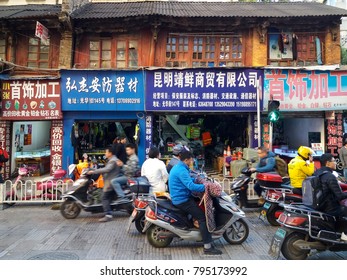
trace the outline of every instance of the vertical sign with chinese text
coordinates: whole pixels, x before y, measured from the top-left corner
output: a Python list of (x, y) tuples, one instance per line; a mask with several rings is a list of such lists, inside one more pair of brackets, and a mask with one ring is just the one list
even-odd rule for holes
[(152, 145), (152, 140), (153, 122), (153, 117), (154, 116), (146, 114), (145, 131), (145, 141), (146, 139), (145, 150), (146, 158), (148, 158), (148, 154), (150, 149)]
[(53, 122), (52, 120), (51, 133), (51, 161), (50, 168), (51, 174), (53, 174), (55, 170), (63, 168), (62, 167), (62, 159), (63, 139), (63, 121), (61, 120), (54, 120)]
[(10, 137), (10, 132), (11, 124), (9, 121), (5, 121), (1, 120), (0, 123), (0, 146), (5, 149), (8, 153), (10, 157), (9, 161), (5, 163), (3, 163), (3, 179), (8, 179), (10, 176), (11, 153), (10, 148), (10, 142), (11, 144)]

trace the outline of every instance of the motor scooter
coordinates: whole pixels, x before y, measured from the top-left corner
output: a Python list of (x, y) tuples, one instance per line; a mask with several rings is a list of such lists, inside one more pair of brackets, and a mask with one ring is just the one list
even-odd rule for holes
[(248, 196), (248, 191), (249, 185), (253, 179), (251, 176), (252, 174), (249, 167), (246, 167), (241, 170), (241, 174), (232, 181), (230, 187), (231, 193), (232, 191), (231, 197), (233, 202), (240, 208), (258, 208), (262, 206), (258, 202), (258, 198), (254, 198), (250, 199)]
[(301, 203), (293, 203), (288, 205), (284, 205), (284, 211), (280, 216), (278, 220), (281, 227), (277, 229), (270, 246), (269, 253), (272, 256), (278, 258), (281, 252), (286, 259), (293, 260), (305, 260), (312, 250), (323, 251), (327, 250), (332, 251), (347, 251), (347, 243), (341, 240), (340, 239), (342, 230), (345, 226), (346, 220), (338, 221), (335, 217), (313, 209), (306, 206)]
[[(264, 220), (266, 219), (270, 224), (274, 226), (280, 226), (277, 220), (283, 211), (283, 204), (298, 203), (302, 203), (302, 196), (301, 189), (295, 188), (290, 185), (289, 178), (282, 178), (279, 174), (272, 172), (274, 173), (257, 173), (257, 179), (260, 185), (265, 191), (265, 202), (260, 210), (260, 216), (258, 216)], [(337, 177), (342, 190), (347, 192), (347, 184), (343, 182)]]
[[(94, 182), (93, 175), (87, 173), (91, 168), (85, 168), (82, 172), (80, 178), (76, 180), (70, 190), (66, 193), (61, 196), (64, 200), (60, 208), (60, 211), (63, 217), (67, 219), (73, 219), (77, 217), (80, 213), (82, 209), (87, 212), (96, 213), (103, 213), (103, 207), (101, 201), (93, 199), (93, 192), (98, 191), (97, 187), (94, 186)], [(129, 189), (128, 185), (123, 185), (122, 188), (125, 194), (125, 199), (121, 201), (116, 201), (117, 197), (116, 191), (114, 193), (114, 197), (111, 203), (111, 209), (114, 211), (124, 211), (130, 214), (133, 212), (132, 198), (132, 194)]]
[[(62, 181), (66, 174), (66, 170), (56, 170), (52, 176), (44, 181), (38, 182), (31, 181), (27, 179), (32, 175), (27, 167), (23, 165), (23, 167), (18, 168), (18, 175), (13, 182), (10, 190), (6, 194), (5, 200), (16, 202), (14, 201), (44, 200), (60, 200), (62, 193)], [(13, 203), (10, 204), (13, 205)]]
[[(189, 214), (188, 218), (185, 212), (175, 207), (169, 199), (157, 198), (153, 198), (146, 209), (145, 218), (146, 218), (146, 222), (144, 230), (148, 241), (151, 245), (157, 248), (168, 247), (175, 237), (183, 240), (196, 241), (202, 241), (202, 237), (198, 228), (194, 225), (194, 221)], [(230, 244), (241, 244), (247, 239), (249, 232), (249, 228), (247, 223), (245, 220), (245, 213), (234, 204), (228, 194), (222, 192), (221, 196), (214, 199), (216, 229), (211, 234), (213, 239), (217, 239), (223, 237)]]

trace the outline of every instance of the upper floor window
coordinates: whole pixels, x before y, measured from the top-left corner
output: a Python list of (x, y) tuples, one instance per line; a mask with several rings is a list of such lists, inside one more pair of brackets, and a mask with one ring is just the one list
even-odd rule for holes
[(34, 38), (29, 38), (28, 51), (28, 56), (27, 65), (28, 67), (43, 68), (49, 68), (49, 50), (50, 52), (49, 38), (47, 44), (43, 44), (40, 39)]
[(0, 38), (0, 58), (4, 60), (6, 60), (6, 40), (4, 38)]
[(282, 33), (271, 33), (269, 36), (269, 64), (276, 66), (289, 66), (296, 65), (300, 66), (317, 65), (324, 63), (323, 54), (323, 45), (324, 35), (320, 33), (280, 32)]
[(166, 51), (166, 66), (173, 67), (205, 67), (228, 66), (243, 66), (243, 50), (242, 39), (240, 35), (232, 35), (210, 36), (206, 35), (196, 36), (171, 35), (167, 38)]
[[(121, 39), (113, 40), (110, 38), (104, 38), (102, 39), (90, 40), (89, 45), (89, 64), (90, 68), (133, 68), (138, 66), (138, 44), (137, 40), (127, 39)], [(112, 54), (115, 53), (115, 55)]]

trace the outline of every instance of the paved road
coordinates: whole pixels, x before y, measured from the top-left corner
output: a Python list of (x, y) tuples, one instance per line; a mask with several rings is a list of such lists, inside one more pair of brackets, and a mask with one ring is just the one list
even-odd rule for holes
[[(167, 248), (161, 249), (153, 248), (147, 241), (144, 235), (139, 234), (133, 224), (128, 234), (126, 230), (128, 219), (128, 215), (124, 213), (116, 213), (114, 220), (107, 223), (98, 223), (99, 215), (81, 212), (80, 216), (73, 220), (67, 220), (62, 217), (59, 210), (51, 210), (51, 205), (17, 205), (0, 211), (0, 260), (27, 260), (31, 259), (42, 260), (115, 260), (151, 260), (155, 259), (168, 260), (195, 260), (199, 259), (242, 260), (270, 260), (268, 253), (269, 244), (276, 228), (259, 219), (257, 211), (246, 210), (247, 215), (250, 226), (250, 233), (248, 239), (241, 245), (230, 245), (222, 239), (216, 242), (216, 246), (222, 249), (224, 255), (208, 257), (203, 255), (201, 244), (193, 242), (174, 242)], [(336, 253), (327, 252), (313, 255), (309, 259), (329, 259), (334, 260), (347, 259), (347, 254), (343, 252)]]

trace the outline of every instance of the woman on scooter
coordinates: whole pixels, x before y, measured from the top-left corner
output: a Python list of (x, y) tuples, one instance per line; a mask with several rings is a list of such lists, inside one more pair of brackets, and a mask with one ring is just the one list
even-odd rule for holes
[(172, 203), (174, 205), (178, 208), (191, 215), (194, 219), (198, 220), (200, 233), (203, 239), (204, 247), (204, 253), (208, 255), (219, 255), (223, 253), (214, 247), (212, 243), (212, 239), (211, 234), (207, 229), (205, 213), (197, 204), (192, 196), (192, 191), (199, 192), (204, 192), (205, 188), (203, 184), (196, 184), (192, 181), (195, 180), (190, 176), (189, 167), (193, 162), (193, 157), (191, 152), (187, 151), (182, 151), (180, 158), (180, 162), (173, 167), (170, 172), (169, 179), (169, 186)]

